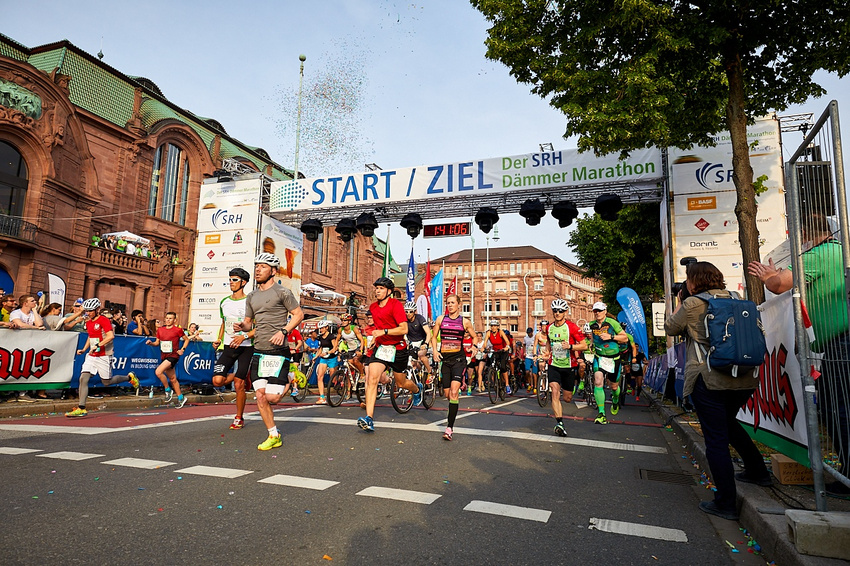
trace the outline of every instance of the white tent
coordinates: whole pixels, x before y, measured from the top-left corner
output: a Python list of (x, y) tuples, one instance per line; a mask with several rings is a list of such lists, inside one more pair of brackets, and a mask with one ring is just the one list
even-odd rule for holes
[(308, 292), (319, 293), (327, 291), (322, 287), (318, 285), (312, 283), (308, 283), (301, 286), (301, 293), (303, 294)]
[(104, 234), (100, 237), (105, 238), (109, 236), (114, 236), (125, 240), (129, 242), (144, 244), (150, 244), (150, 240), (147, 239), (128, 231), (123, 231), (119, 232), (115, 232)]
[(330, 300), (341, 298), (341, 299), (345, 299), (347, 295), (340, 294), (335, 292), (331, 290), (323, 290), (322, 292), (318, 292), (315, 296), (321, 299)]

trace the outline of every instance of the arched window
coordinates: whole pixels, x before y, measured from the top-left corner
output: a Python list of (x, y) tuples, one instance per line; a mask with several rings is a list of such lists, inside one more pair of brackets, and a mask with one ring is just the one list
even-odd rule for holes
[(148, 215), (155, 216), (167, 221), (185, 224), (188, 192), (190, 177), (190, 168), (187, 154), (177, 145), (170, 143), (166, 143), (159, 146), (156, 151), (150, 189), (148, 208)]
[(13, 216), (22, 216), (28, 183), (28, 171), (27, 166), (21, 154), (15, 147), (4, 141), (0, 141), (0, 215)]

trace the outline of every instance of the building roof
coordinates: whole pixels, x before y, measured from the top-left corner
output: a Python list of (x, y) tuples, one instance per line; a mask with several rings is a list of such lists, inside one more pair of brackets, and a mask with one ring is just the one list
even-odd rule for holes
[(265, 150), (247, 145), (228, 135), (219, 122), (211, 118), (202, 118), (166, 99), (157, 85), (149, 78), (126, 75), (65, 40), (32, 48), (27, 47), (0, 33), (0, 55), (27, 63), (49, 74), (56, 68), (59, 73), (72, 76), (69, 86), (69, 98), (73, 104), (122, 128), (131, 120), (135, 96), (135, 89), (142, 88), (143, 99), (140, 111), (144, 128), (148, 131), (161, 120), (172, 119), (184, 123), (195, 131), (204, 142), (211, 154), (215, 137), (221, 135), (220, 157), (246, 160), (253, 163), (262, 171), (271, 166), (273, 178), (280, 180), (292, 179), (293, 173), (271, 159)]
[[(489, 261), (519, 261), (543, 259), (552, 259), (563, 264), (580, 273), (585, 271), (578, 266), (565, 261), (552, 254), (543, 251), (533, 246), (521, 246), (495, 247), (491, 246), (489, 250)], [(464, 249), (445, 256), (431, 260), (432, 265), (445, 261), (447, 263), (466, 263), (471, 261), (472, 249)], [(487, 258), (487, 249), (475, 248), (475, 262), (485, 262)]]

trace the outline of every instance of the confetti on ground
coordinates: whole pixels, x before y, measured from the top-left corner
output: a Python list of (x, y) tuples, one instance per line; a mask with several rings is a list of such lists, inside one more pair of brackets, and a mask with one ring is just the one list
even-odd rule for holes
[(331, 561), (333, 560), (329, 555), (325, 554), (324, 556), (323, 554), (323, 559), (326, 560)]

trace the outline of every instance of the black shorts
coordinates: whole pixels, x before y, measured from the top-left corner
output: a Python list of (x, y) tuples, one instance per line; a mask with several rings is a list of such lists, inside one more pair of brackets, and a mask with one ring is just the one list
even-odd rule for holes
[(495, 351), (494, 354), (496, 367), (502, 372), (506, 372), (508, 369), (509, 355), (511, 354), (506, 350)]
[(448, 354), (442, 359), (441, 374), (441, 382), (443, 388), (450, 388), (452, 382), (455, 381), (462, 383), (464, 374), (467, 366), (465, 355), (461, 353), (459, 354)]
[(467, 368), (471, 368), (475, 369), (476, 368), (482, 363), (486, 360), (484, 359), (486, 358), (478, 359), (474, 356), (471, 356), (469, 361), (467, 365)]
[(297, 364), (300, 364), (304, 354), (303, 352), (297, 352), (299, 353), (295, 353), (291, 354), (291, 361)]
[(173, 355), (175, 356), (170, 356), (163, 359), (161, 362), (168, 362), (170, 365), (170, 367), (166, 369), (171, 369), (176, 368), (177, 365), (179, 361), (179, 355)]
[[(289, 364), (290, 358), (288, 354), (289, 351), (287, 347), (285, 355), (283, 349), (267, 352), (254, 351), (251, 357), (249, 376), (252, 382), (265, 379), (269, 384), (286, 386), (289, 382)], [(263, 377), (258, 377), (260, 360), (262, 355), (273, 356), (277, 356), (283, 358), (283, 362), (277, 376)]]
[(572, 392), (575, 385), (575, 368), (562, 368), (554, 366), (550, 364), (548, 368), (548, 375), (549, 383), (558, 383), (562, 390)]
[(243, 380), (247, 377), (253, 352), (253, 347), (249, 346), (239, 347), (234, 348), (229, 346), (225, 346), (215, 363), (213, 370), (213, 376), (225, 376), (230, 373), (234, 363), (239, 362), (235, 374), (236, 378)]
[(364, 363), (365, 364), (377, 363), (391, 369), (395, 372), (403, 372), (407, 370), (409, 355), (407, 349), (396, 350), (395, 361), (393, 362), (388, 362), (384, 360), (377, 359), (375, 356), (377, 348), (369, 351), (369, 354)]

